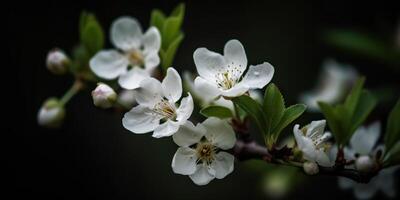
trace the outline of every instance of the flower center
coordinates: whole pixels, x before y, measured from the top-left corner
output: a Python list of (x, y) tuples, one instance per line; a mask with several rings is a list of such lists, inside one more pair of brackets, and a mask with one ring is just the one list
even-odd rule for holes
[(314, 145), (318, 150), (321, 149), (325, 150), (329, 148), (329, 145), (324, 142), (328, 141), (331, 137), (332, 136), (328, 133), (324, 133), (320, 131), (315, 131), (309, 134), (308, 136), (306, 135), (307, 131), (307, 127), (303, 127), (302, 129), (303, 135), (311, 139)]
[(157, 114), (162, 116), (162, 117), (174, 120), (176, 117), (176, 110), (175, 105), (171, 104), (168, 100), (164, 99), (163, 99), (155, 105), (153, 109), (153, 113), (154, 112)]
[(231, 64), (228, 64), (228, 68), (223, 71), (218, 72), (215, 76), (216, 83), (219, 88), (226, 90), (231, 89), (234, 85), (240, 81), (243, 71), (234, 65), (233, 61)]
[(210, 164), (214, 159), (216, 151), (216, 147), (209, 142), (208, 141), (206, 142), (202, 142), (198, 143), (196, 147), (196, 151), (198, 159), (198, 161), (202, 161), (203, 163)]
[(129, 61), (132, 66), (140, 66), (144, 64), (144, 57), (142, 53), (138, 50), (131, 50), (126, 53), (126, 55)]

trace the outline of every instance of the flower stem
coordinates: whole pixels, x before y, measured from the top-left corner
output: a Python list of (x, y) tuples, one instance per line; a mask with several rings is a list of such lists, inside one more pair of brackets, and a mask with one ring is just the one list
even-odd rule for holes
[(83, 88), (83, 84), (80, 80), (76, 79), (75, 81), (68, 91), (64, 94), (60, 100), (60, 104), (64, 106), (65, 105), (68, 103), (71, 98), (75, 95)]

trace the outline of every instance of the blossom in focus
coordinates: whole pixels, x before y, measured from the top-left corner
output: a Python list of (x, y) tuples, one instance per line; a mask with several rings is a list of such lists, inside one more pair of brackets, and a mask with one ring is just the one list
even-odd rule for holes
[(138, 88), (141, 81), (149, 77), (153, 71), (160, 63), (160, 59), (158, 54), (161, 44), (161, 37), (157, 27), (151, 27), (143, 35), (141, 26), (135, 18), (127, 17), (120, 17), (113, 22), (111, 26), (111, 40), (113, 44), (118, 50), (100, 50), (90, 61), (90, 68), (99, 77), (109, 80), (117, 78), (120, 86), (126, 89), (133, 89)]
[[(211, 96), (207, 93), (201, 93), (195, 88), (194, 81), (192, 74), (188, 71), (184, 71), (183, 74), (183, 79), (187, 90), (192, 94), (195, 99), (199, 101), (201, 107), (206, 107), (210, 105), (215, 105), (224, 107), (228, 108), (233, 111), (234, 110), (234, 106), (232, 101), (221, 97), (216, 99), (212, 96)], [(261, 95), (261, 90), (257, 89), (252, 89), (248, 91), (250, 97), (252, 98), (261, 104), (262, 104), (263, 98), (262, 93)]]
[(247, 58), (242, 44), (237, 40), (229, 40), (224, 47), (224, 56), (204, 48), (200, 48), (196, 49), (193, 56), (197, 71), (200, 76), (196, 77), (194, 84), (197, 91), (201, 94), (207, 94), (210, 98), (214, 99), (221, 96), (226, 97), (234, 97), (242, 95), (251, 89), (260, 89), (270, 82), (273, 76), (274, 72), (273, 66), (266, 62), (255, 66), (250, 66), (245, 75), (244, 73), (247, 68)]
[(65, 116), (65, 110), (63, 106), (58, 100), (54, 98), (49, 98), (51, 99), (46, 100), (40, 109), (37, 116), (38, 124), (49, 128), (56, 128), (60, 126), (61, 126)]
[(68, 66), (70, 62), (70, 60), (65, 53), (61, 50), (57, 48), (52, 50), (47, 54), (46, 65), (48, 70), (55, 74), (59, 74), (58, 75), (66, 73), (68, 69)]
[(115, 102), (117, 98), (117, 96), (115, 92), (111, 87), (106, 84), (102, 83), (98, 83), (98, 85), (91, 93), (94, 105), (98, 107), (104, 108), (108, 108), (112, 107)]
[(125, 114), (122, 121), (124, 127), (134, 133), (141, 134), (153, 131), (153, 137), (159, 138), (162, 137), (170, 136), (176, 132), (179, 128), (179, 126), (183, 125), (191, 115), (194, 107), (192, 98), (190, 93), (180, 101), (180, 105), (178, 107), (176, 104), (182, 96), (182, 84), (180, 76), (174, 68), (168, 68), (166, 76), (162, 82), (159, 81), (153, 78), (147, 78), (140, 83), (140, 87), (136, 91), (136, 100), (138, 105)]
[(333, 166), (334, 162), (334, 158), (331, 158), (329, 145), (325, 142), (333, 136), (328, 132), (324, 132), (326, 121), (324, 120), (320, 120), (318, 121), (313, 121), (308, 125), (300, 129), (298, 124), (295, 125), (293, 130), (297, 146), (302, 153), (304, 158), (308, 161), (315, 162), (320, 165), (326, 167)]
[(323, 69), (320, 75), (319, 80), (316, 88), (311, 91), (307, 92), (300, 96), (300, 101), (307, 105), (309, 110), (314, 112), (319, 111), (319, 108), (317, 102), (320, 101), (332, 104), (336, 103), (342, 100), (350, 89), (353, 84), (357, 78), (357, 72), (350, 66), (340, 64), (333, 60), (326, 60), (323, 64)]
[(198, 124), (195, 126), (189, 121), (184, 125), (180, 127), (177, 133), (173, 135), (173, 139), (176, 144), (180, 146), (174, 156), (172, 163), (172, 168), (175, 173), (189, 176), (194, 183), (198, 185), (205, 185), (215, 178), (222, 179), (233, 171), (234, 167), (234, 156), (222, 150), (227, 150), (234, 147), (236, 140), (235, 134), (232, 128), (227, 121), (212, 117), (210, 117), (203, 122)]

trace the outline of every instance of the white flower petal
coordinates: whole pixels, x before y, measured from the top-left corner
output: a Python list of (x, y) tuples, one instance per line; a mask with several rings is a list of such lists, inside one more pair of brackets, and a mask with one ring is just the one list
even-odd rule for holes
[(270, 82), (274, 74), (274, 67), (270, 64), (266, 62), (265, 63), (254, 66), (250, 65), (249, 69), (241, 82), (243, 84), (247, 85), (249, 88), (253, 89), (257, 88), (260, 89), (262, 88)]
[(215, 156), (215, 160), (212, 162), (210, 167), (214, 169), (215, 171), (215, 177), (219, 179), (221, 179), (223, 178), (232, 172), (234, 168), (234, 156), (228, 153), (221, 151)]
[(195, 88), (198, 94), (200, 94), (204, 95), (206, 101), (208, 101), (217, 98), (221, 93), (221, 91), (214, 85), (210, 83), (206, 80), (201, 77), (196, 77), (195, 81), (194, 82)]
[(296, 124), (293, 129), (293, 131), (297, 145), (299, 149), (301, 149), (305, 147), (304, 141), (304, 137), (303, 133), (300, 128), (300, 125), (298, 124)]
[(360, 183), (356, 184), (354, 190), (354, 194), (357, 198), (358, 199), (370, 199), (377, 193), (378, 189), (376, 185), (371, 181), (371, 182), (366, 184)]
[(144, 60), (145, 70), (149, 72), (150, 73), (152, 73), (156, 67), (160, 64), (160, 58), (157, 52), (150, 52), (150, 53), (146, 55)]
[(178, 109), (176, 110), (177, 116), (176, 120), (179, 122), (183, 122), (190, 118), (191, 115), (193, 111), (194, 107), (194, 105), (192, 97), (190, 93), (188, 93), (188, 96), (181, 99), (180, 105)]
[(234, 111), (234, 105), (232, 101), (230, 100), (226, 100), (226, 99), (221, 97), (211, 103), (214, 105), (225, 107), (231, 110), (232, 111)]
[(206, 165), (202, 164), (198, 164), (196, 168), (196, 172), (193, 174), (189, 176), (194, 183), (198, 185), (205, 185), (209, 183), (209, 182), (215, 178), (208, 170)]
[(151, 112), (147, 107), (140, 105), (138, 105), (125, 114), (122, 120), (122, 123), (125, 128), (132, 132), (137, 134), (141, 134), (153, 131), (155, 128), (159, 126), (159, 120), (161, 120), (154, 115), (149, 114), (147, 113)]
[(376, 143), (379, 138), (380, 132), (380, 126), (381, 126), (379, 122), (375, 122), (368, 127), (359, 127), (356, 131), (352, 137), (350, 141), (351, 146), (355, 152), (360, 154), (363, 155), (367, 155), (371, 153)]
[(324, 131), (326, 124), (326, 120), (319, 120), (317, 121), (313, 121), (308, 125), (307, 129), (306, 136), (309, 137), (316, 135), (322, 135)]
[(222, 120), (214, 117), (209, 117), (201, 124), (206, 128), (207, 132), (205, 136), (212, 144), (224, 150), (230, 149), (234, 146), (236, 141), (236, 137), (234, 132), (232, 128), (228, 123), (226, 120)]
[(223, 56), (217, 53), (207, 50), (209, 49), (203, 48), (200, 48), (196, 49), (193, 56), (197, 71), (200, 76), (205, 79), (211, 82), (211, 83), (215, 83), (216, 77), (216, 75), (222, 71), (226, 71), (227, 67), (225, 60)]
[(315, 161), (320, 165), (324, 167), (330, 167), (334, 165), (334, 162), (331, 161), (328, 154), (322, 150), (317, 150), (316, 153), (316, 157)]
[(249, 90), (249, 86), (245, 84), (241, 83), (238, 83), (231, 88), (227, 90), (222, 90), (221, 92), (222, 96), (229, 97), (235, 97), (240, 96), (247, 92)]
[(180, 126), (178, 122), (175, 122), (171, 120), (168, 120), (156, 128), (155, 129), (152, 136), (156, 138), (167, 137), (172, 135), (178, 131), (179, 127)]
[(140, 82), (140, 86), (137, 90), (136, 96), (136, 100), (139, 104), (144, 105), (150, 108), (153, 108), (156, 103), (160, 102), (162, 95), (161, 83), (157, 80), (153, 78), (148, 78)]
[(121, 75), (118, 80), (119, 85), (123, 88), (129, 90), (135, 89), (140, 87), (140, 82), (145, 79), (150, 77), (150, 74), (146, 71), (138, 67), (134, 67), (126, 73)]
[(196, 170), (196, 163), (197, 159), (196, 152), (194, 149), (187, 147), (180, 147), (176, 152), (173, 158), (172, 163), (171, 165), (174, 172), (175, 173), (184, 175), (188, 175), (193, 174)]
[(142, 39), (142, 41), (144, 49), (143, 53), (146, 55), (153, 52), (158, 53), (159, 49), (160, 51), (161, 42), (161, 38), (159, 30), (155, 27), (150, 27), (144, 35)]
[(117, 51), (113, 50), (103, 50), (99, 52), (93, 57), (92, 57), (89, 63), (91, 70), (98, 76), (102, 78), (110, 80), (110, 79), (114, 79), (122, 74), (126, 72), (129, 61), (122, 55)]
[(169, 100), (175, 102), (176, 102), (181, 98), (182, 92), (182, 83), (181, 78), (177, 71), (174, 68), (170, 67), (169, 67), (166, 75), (162, 82), (162, 87), (164, 96)]
[(141, 47), (142, 34), (143, 36), (141, 27), (139, 23), (135, 18), (127, 17), (120, 17), (113, 22), (111, 26), (111, 40), (115, 47), (125, 51), (135, 49), (139, 49), (140, 45)]
[(247, 66), (247, 59), (245, 51), (243, 45), (237, 40), (230, 40), (225, 44), (224, 51), (224, 56), (228, 64), (231, 65), (241, 72), (240, 75), (246, 70)]
[(179, 146), (183, 146), (187, 147), (199, 142), (206, 132), (206, 130), (203, 125), (199, 124), (195, 126), (194, 126), (192, 122), (188, 121), (183, 125), (181, 125), (177, 132), (172, 136), (174, 142)]

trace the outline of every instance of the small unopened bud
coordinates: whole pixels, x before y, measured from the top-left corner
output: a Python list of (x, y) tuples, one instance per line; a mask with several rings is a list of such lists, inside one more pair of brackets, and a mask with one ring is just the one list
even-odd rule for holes
[(66, 73), (68, 69), (68, 66), (70, 62), (69, 58), (66, 55), (62, 50), (56, 48), (50, 51), (47, 56), (46, 63), (48, 70), (55, 74), (60, 75)]
[(358, 171), (363, 172), (369, 172), (373, 170), (375, 166), (374, 160), (369, 156), (367, 155), (362, 155), (364, 156), (359, 156), (355, 161), (355, 166)]
[(318, 165), (314, 162), (306, 161), (308, 162), (303, 163), (303, 169), (306, 174), (310, 175), (314, 175), (318, 173), (319, 173), (319, 169)]
[(46, 100), (40, 109), (37, 116), (38, 124), (49, 128), (56, 128), (60, 126), (61, 126), (65, 116), (65, 110), (64, 108), (56, 98), (51, 98), (47, 100)]
[(112, 106), (115, 102), (117, 98), (117, 96), (115, 92), (111, 87), (106, 84), (102, 83), (98, 83), (98, 85), (92, 92), (92, 96), (94, 105), (98, 107), (104, 108), (108, 108)]
[(133, 90), (123, 90), (119, 93), (118, 98), (118, 103), (122, 105), (124, 107), (128, 109), (132, 108), (133, 106), (136, 102), (135, 95), (135, 91)]

